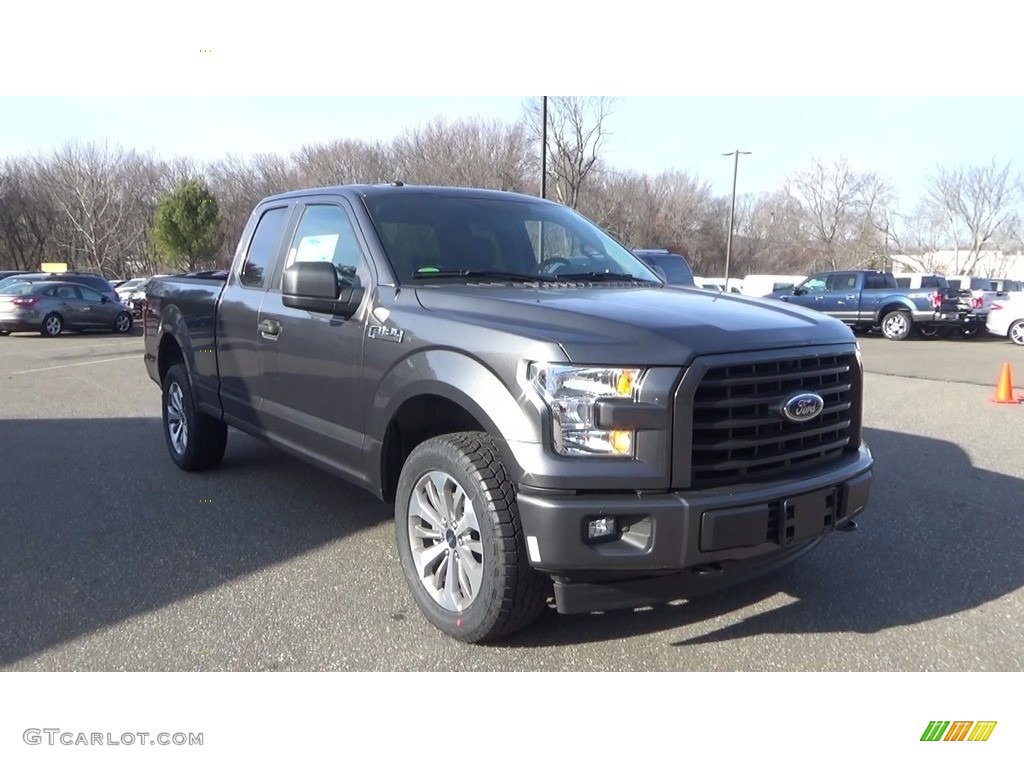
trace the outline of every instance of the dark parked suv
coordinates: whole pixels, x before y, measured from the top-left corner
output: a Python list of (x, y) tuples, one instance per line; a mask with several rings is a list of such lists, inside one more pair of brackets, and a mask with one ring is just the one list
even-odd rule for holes
[(38, 273), (16, 274), (0, 280), (0, 288), (6, 287), (17, 282), (31, 282), (48, 281), (71, 282), (89, 287), (108, 297), (114, 302), (121, 303), (120, 297), (106, 279), (100, 275), (92, 273), (67, 272), (63, 273)]
[(663, 276), (667, 284), (674, 286), (683, 286), (696, 287), (693, 272), (685, 258), (679, 254), (673, 253), (666, 249), (635, 249), (631, 252), (639, 258), (648, 266)]

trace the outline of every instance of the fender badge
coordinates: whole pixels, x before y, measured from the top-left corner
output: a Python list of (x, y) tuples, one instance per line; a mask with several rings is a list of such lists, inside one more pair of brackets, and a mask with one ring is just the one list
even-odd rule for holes
[(370, 326), (368, 329), (368, 337), (372, 339), (381, 339), (397, 343), (401, 343), (404, 337), (404, 331), (399, 329), (382, 326)]

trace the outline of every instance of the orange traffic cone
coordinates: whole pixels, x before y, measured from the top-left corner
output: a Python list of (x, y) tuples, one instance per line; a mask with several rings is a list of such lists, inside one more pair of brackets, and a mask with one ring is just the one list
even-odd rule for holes
[(991, 402), (999, 404), (1018, 404), (1023, 398), (1015, 395), (1013, 389), (1011, 367), (1008, 362), (1004, 362), (1002, 366), (999, 378), (996, 385), (996, 390), (994, 396), (989, 398)]

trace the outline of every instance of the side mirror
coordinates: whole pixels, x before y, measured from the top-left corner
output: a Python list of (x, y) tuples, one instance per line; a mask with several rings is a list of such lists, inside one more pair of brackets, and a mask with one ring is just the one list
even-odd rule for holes
[(807, 292), (803, 288), (799, 286), (792, 287), (792, 294), (798, 296), (804, 295)]
[(365, 293), (355, 276), (343, 283), (335, 266), (329, 262), (299, 262), (290, 266), (284, 271), (282, 291), (282, 303), (288, 307), (348, 318), (354, 314)]

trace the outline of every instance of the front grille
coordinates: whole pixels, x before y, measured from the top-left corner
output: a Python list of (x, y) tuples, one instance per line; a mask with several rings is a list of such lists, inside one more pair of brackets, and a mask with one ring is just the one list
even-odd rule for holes
[[(849, 448), (854, 448), (855, 421), (859, 418), (859, 370), (854, 354), (841, 354), (787, 359), (713, 367), (706, 371), (694, 394), (691, 451), (691, 488), (706, 488), (771, 479), (781, 479), (810, 467), (837, 459)], [(824, 399), (823, 413), (808, 422), (791, 422), (780, 415), (779, 410), (786, 397), (801, 392), (815, 392)]]

